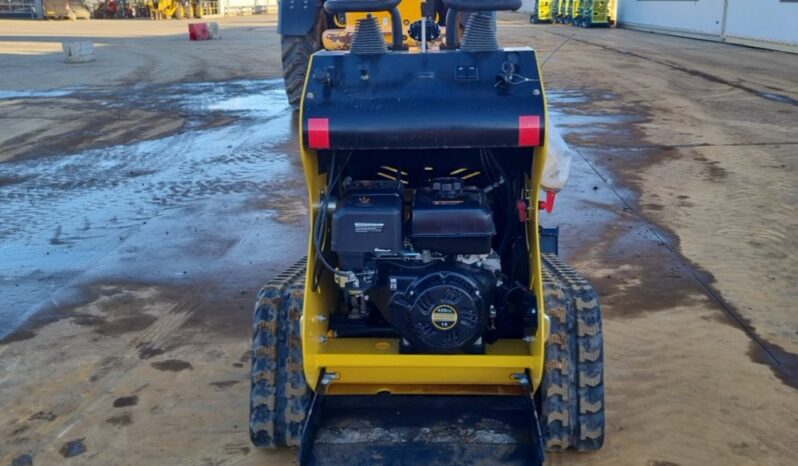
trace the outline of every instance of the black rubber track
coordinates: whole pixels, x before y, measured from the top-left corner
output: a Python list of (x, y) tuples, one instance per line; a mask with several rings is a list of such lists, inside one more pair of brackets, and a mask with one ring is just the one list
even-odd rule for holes
[(253, 322), (250, 414), (250, 436), (254, 445), (263, 448), (273, 448), (279, 446), (298, 446), (302, 426), (312, 394), (306, 384), (303, 371), (300, 328), (306, 263), (304, 259), (273, 279), (262, 288), (258, 295)]
[(580, 451), (595, 451), (603, 446), (605, 425), (604, 411), (603, 358), (603, 337), (600, 308), (596, 292), (584, 278), (554, 255), (543, 254), (544, 305), (550, 321), (550, 334), (546, 349), (544, 375), (541, 388), (542, 412), (541, 420), (547, 451), (560, 451), (568, 449)]
[(326, 16), (320, 8), (316, 14), (316, 21), (312, 29), (305, 36), (281, 36), (281, 48), (282, 64), (286, 93), (292, 109), (297, 110), (300, 104), (310, 56), (322, 48), (322, 34), (326, 27)]

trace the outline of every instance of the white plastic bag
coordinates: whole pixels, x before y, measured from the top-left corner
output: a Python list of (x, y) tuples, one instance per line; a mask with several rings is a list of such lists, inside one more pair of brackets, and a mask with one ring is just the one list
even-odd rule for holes
[(562, 137), (557, 127), (550, 123), (545, 127), (548, 139), (548, 151), (542, 174), (542, 185), (544, 190), (556, 193), (565, 187), (570, 175), (570, 169), (573, 156), (573, 151), (567, 144)]

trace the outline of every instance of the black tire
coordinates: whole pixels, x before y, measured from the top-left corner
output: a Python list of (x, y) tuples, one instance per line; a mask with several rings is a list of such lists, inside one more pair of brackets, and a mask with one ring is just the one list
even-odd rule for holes
[(322, 48), (322, 34), (326, 27), (326, 14), (319, 8), (316, 14), (316, 21), (310, 31), (305, 36), (281, 36), (281, 51), (283, 72), (287, 97), (293, 110), (298, 110), (300, 103), (310, 56)]
[(272, 448), (280, 446), (299, 446), (302, 428), (311, 399), (311, 393), (303, 373), (300, 321), (304, 292), (305, 260), (303, 259), (265, 285), (258, 294), (253, 323), (250, 411), (250, 435), (252, 443), (259, 448)]
[(540, 22), (540, 21), (537, 16), (538, 15), (531, 15), (529, 21), (533, 24), (539, 24)]
[(593, 451), (602, 448), (605, 432), (603, 368), (603, 337), (600, 308), (595, 290), (584, 278), (553, 255), (543, 254), (544, 273), (543, 277), (546, 312), (550, 320), (550, 335), (546, 345), (544, 374), (541, 389), (541, 421), (546, 449), (550, 451), (574, 450), (579, 451)]
[(581, 26), (584, 28), (589, 28), (591, 24), (590, 20), (589, 20), (586, 18), (584, 18), (581, 23)]

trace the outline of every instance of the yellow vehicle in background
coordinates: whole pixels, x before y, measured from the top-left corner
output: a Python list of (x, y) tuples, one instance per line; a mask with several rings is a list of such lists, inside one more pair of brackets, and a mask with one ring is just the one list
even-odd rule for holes
[[(395, 46), (418, 47), (423, 29), (427, 38), (427, 44), (431, 49), (439, 46), (445, 33), (447, 7), (442, 0), (430, 0), (426, 2), (419, 0), (403, 0), (396, 5), (397, 18), (401, 17), (402, 23), (394, 26), (391, 13), (384, 11), (374, 11), (367, 13), (359, 11), (328, 13), (323, 8), (306, 4), (300, 7), (294, 7), (294, 0), (280, 0), (278, 32), (281, 36), (282, 62), (286, 91), (291, 107), (298, 110), (310, 55), (321, 49), (332, 50), (348, 50), (354, 37), (358, 20), (363, 19), (369, 14), (376, 19), (376, 24), (382, 33), (384, 40)], [(458, 34), (462, 36), (463, 28), (462, 14), (454, 20), (460, 23)], [(393, 38), (393, 27), (403, 31), (402, 37)], [(364, 2), (360, 10), (369, 9), (369, 2)]]
[[(355, 32), (355, 27), (358, 21), (370, 15), (376, 18), (383, 32), (385, 39), (388, 43), (392, 43), (391, 16), (389, 12), (375, 12), (369, 13), (351, 12), (332, 15), (332, 24), (327, 23), (327, 28), (322, 35), (322, 46), (328, 50), (348, 50)], [(440, 30), (439, 25), (445, 24), (445, 11), (441, 2), (430, 1), (426, 3), (428, 34), (436, 37), (430, 40), (429, 45), (436, 46), (440, 44)], [(397, 7), (405, 27), (421, 21), (421, 15), (422, 2), (417, 0), (401, 1)], [(403, 42), (408, 46), (417, 46), (419, 42), (413, 38), (413, 34), (403, 35)]]
[(536, 0), (533, 12), (530, 16), (530, 23), (537, 24), (541, 22), (549, 22), (553, 21), (552, 12), (553, 6), (556, 2), (556, 0)]
[[(592, 26), (611, 26), (610, 9), (608, 0), (581, 0), (580, 8), (574, 8), (575, 15), (572, 22), (572, 26), (579, 26), (584, 28), (588, 28)], [(578, 3), (580, 0), (573, 0)]]
[(42, 4), (43, 12), (43, 16), (46, 18), (59, 19), (69, 19), (73, 20), (78, 19), (90, 19), (91, 15), (90, 11), (82, 2), (75, 0), (43, 0)]
[(571, 0), (567, 8), (567, 13), (566, 17), (564, 21), (565, 24), (579, 24), (577, 19), (580, 15), (580, 0)]
[(559, 9), (559, 22), (563, 24), (570, 24), (569, 11), (572, 1), (573, 0), (560, 0)]
[(149, 9), (151, 19), (157, 20), (162, 19), (182, 19), (186, 18), (189, 19), (201, 16), (200, 8), (198, 4), (194, 4), (188, 1), (168, 0), (150, 0), (146, 3)]
[(558, 0), (553, 6), (552, 11), (553, 23), (568, 24), (570, 21), (568, 17), (570, 5), (572, 0)]

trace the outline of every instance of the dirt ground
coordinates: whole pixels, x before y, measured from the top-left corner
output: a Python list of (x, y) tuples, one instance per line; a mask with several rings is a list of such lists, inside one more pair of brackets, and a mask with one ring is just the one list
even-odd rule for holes
[[(280, 89), (279, 41), (273, 16), (221, 19), (222, 41), (189, 43), (185, 22), (111, 21), (67, 22), (0, 21), (0, 304), (0, 465), (45, 464), (295, 464), (296, 451), (254, 451), (247, 435), (249, 318), (257, 286), (304, 254), (306, 229), (303, 185), (296, 156), (296, 127)], [(561, 253), (594, 282), (601, 296), (605, 319), (607, 440), (603, 450), (590, 454), (550, 454), (550, 464), (673, 466), (715, 464), (798, 465), (798, 315), (793, 308), (798, 280), (798, 175), (798, 58), (794, 55), (617, 29), (577, 29), (564, 26), (529, 25), (523, 15), (502, 15), (499, 31), (502, 44), (536, 47), (542, 61), (552, 118), (578, 153), (570, 182), (545, 224), (561, 226)], [(88, 37), (98, 45), (95, 63), (68, 66), (60, 60), (60, 40), (75, 36)]]

